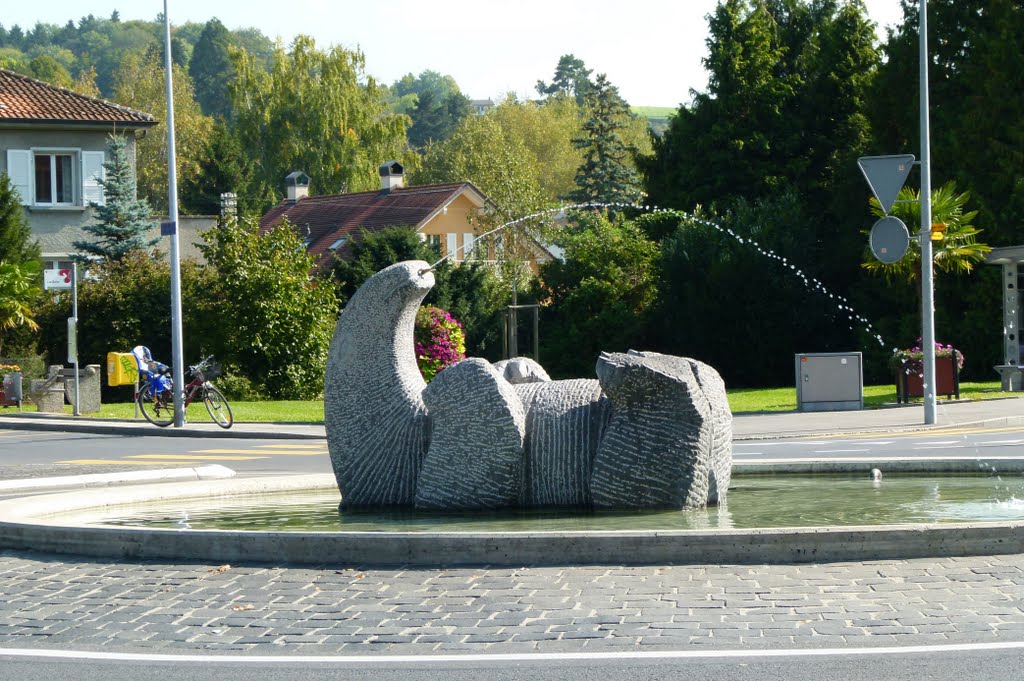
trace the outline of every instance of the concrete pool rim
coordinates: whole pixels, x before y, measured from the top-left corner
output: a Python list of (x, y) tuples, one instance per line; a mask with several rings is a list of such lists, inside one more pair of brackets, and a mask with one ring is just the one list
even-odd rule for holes
[[(0, 548), (115, 559), (348, 566), (399, 565), (418, 567), (466, 566), (712, 564), (774, 564), (877, 560), (1024, 553), (1024, 521), (762, 529), (517, 532), (299, 532), (170, 529), (92, 525), (50, 517), (54, 514), (153, 501), (327, 489), (336, 485), (332, 474), (322, 474), (164, 483), (69, 492), (0, 501)], [(873, 459), (838, 461), (777, 461), (733, 466), (736, 475), (784, 473), (860, 473), (877, 466), (889, 472), (973, 473), (991, 465), (1006, 473), (1024, 473), (1024, 458), (962, 459), (937, 457), (928, 459)]]

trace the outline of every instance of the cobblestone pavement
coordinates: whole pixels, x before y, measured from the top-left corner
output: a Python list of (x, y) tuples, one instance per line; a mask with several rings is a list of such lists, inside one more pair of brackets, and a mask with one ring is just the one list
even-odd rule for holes
[(720, 649), (916, 645), (1024, 640), (1024, 555), (780, 566), (530, 567), (515, 569), (347, 569), (110, 562), (0, 550), (0, 648), (66, 648), (133, 652), (246, 651), (269, 654), (400, 654), (474, 652), (550, 652), (664, 650), (698, 646)]

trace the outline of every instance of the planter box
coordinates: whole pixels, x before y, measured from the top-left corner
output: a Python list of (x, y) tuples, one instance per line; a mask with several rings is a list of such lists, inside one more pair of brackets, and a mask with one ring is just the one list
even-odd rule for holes
[[(958, 370), (955, 353), (948, 357), (936, 357), (935, 363), (936, 385), (935, 395), (945, 395), (947, 399), (960, 398)], [(919, 398), (924, 396), (923, 383), (923, 377), (916, 373), (907, 374), (903, 371), (898, 371), (896, 378), (898, 403), (908, 402), (910, 398)]]

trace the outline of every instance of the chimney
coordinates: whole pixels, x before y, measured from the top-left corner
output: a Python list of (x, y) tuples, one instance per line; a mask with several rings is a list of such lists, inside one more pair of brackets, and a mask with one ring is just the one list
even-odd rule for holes
[(223, 218), (232, 217), (237, 218), (238, 213), (237, 208), (237, 194), (228, 192), (230, 193), (220, 193), (220, 216)]
[(300, 200), (308, 196), (310, 177), (301, 171), (295, 171), (286, 176), (286, 183), (287, 199), (289, 203), (295, 204)]
[(382, 193), (390, 193), (392, 189), (403, 187), (403, 167), (398, 161), (390, 160), (381, 165), (379, 171), (381, 178)]

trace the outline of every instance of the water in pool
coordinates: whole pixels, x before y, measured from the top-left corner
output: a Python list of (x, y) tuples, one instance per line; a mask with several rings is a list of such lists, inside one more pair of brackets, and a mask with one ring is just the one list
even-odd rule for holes
[(644, 512), (592, 512), (521, 511), (442, 513), (400, 512), (338, 512), (339, 494), (334, 490), (182, 500), (160, 504), (114, 508), (75, 517), (80, 522), (169, 528), (283, 531), (440, 531), (463, 532), (638, 530), (672, 530), (869, 525), (1024, 520), (1024, 476), (891, 474), (876, 482), (864, 475), (816, 475), (747, 475), (734, 477), (725, 506), (703, 510)]

